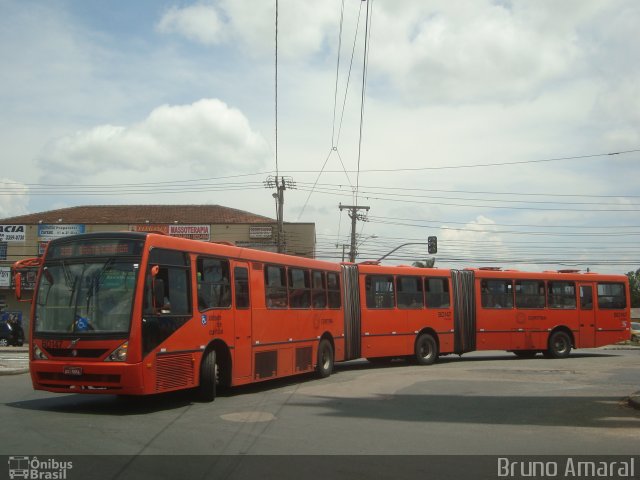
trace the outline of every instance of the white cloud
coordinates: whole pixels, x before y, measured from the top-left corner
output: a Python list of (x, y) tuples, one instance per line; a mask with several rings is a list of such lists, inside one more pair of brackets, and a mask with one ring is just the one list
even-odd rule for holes
[(212, 177), (231, 171), (260, 169), (269, 154), (265, 140), (252, 130), (246, 117), (239, 111), (216, 99), (204, 99), (189, 105), (157, 107), (143, 122), (129, 126), (101, 125), (57, 140), (41, 154), (39, 163), (47, 178), (70, 179), (76, 179), (116, 171), (121, 178), (122, 172), (129, 171), (154, 176), (166, 176), (169, 172), (182, 171), (181, 179), (203, 174)]
[(216, 45), (224, 41), (226, 36), (225, 27), (216, 8), (212, 5), (196, 4), (184, 8), (172, 7), (165, 13), (157, 25), (157, 29), (162, 33), (176, 33), (184, 36), (191, 40), (207, 45)]
[(7, 178), (0, 178), (0, 218), (4, 218), (28, 213), (27, 207), (29, 188), (23, 184)]
[[(235, 0), (222, 0), (218, 1), (207, 1), (184, 7), (170, 7), (155, 26), (160, 33), (176, 33), (203, 45), (218, 45), (237, 46), (252, 56), (262, 56), (267, 52), (273, 52), (275, 45), (275, 7), (273, 2), (239, 2)], [(299, 58), (319, 52), (325, 44), (328, 34), (336, 32), (340, 13), (339, 3), (335, 2), (309, 3), (296, 1), (280, 2), (278, 16), (279, 54), (288, 58)]]
[(538, 94), (542, 85), (575, 73), (576, 68), (580, 68), (584, 53), (576, 41), (578, 27), (583, 11), (592, 7), (588, 3), (584, 8), (577, 4), (574, 12), (559, 12), (555, 7), (537, 6), (538, 2), (514, 2), (506, 7), (492, 2), (475, 0), (462, 2), (415, 2), (403, 9), (378, 3), (374, 19), (371, 55), (371, 66), (388, 76), (393, 85), (412, 98), (432, 102), (498, 100), (502, 102)]

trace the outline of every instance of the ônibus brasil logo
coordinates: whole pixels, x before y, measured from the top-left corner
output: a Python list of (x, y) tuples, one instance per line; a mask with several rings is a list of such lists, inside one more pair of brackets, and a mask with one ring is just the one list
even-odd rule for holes
[(38, 457), (20, 456), (9, 456), (8, 463), (9, 475), (10, 479), (20, 478), (24, 479), (43, 480), (67, 480), (67, 471), (73, 468), (72, 462), (68, 461), (60, 461), (51, 458), (43, 459), (38, 459)]

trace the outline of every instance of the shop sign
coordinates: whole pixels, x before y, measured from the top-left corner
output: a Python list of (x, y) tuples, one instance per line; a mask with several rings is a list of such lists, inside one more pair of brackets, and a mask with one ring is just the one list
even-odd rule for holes
[(25, 225), (0, 224), (0, 241), (7, 242), (24, 242), (26, 238), (26, 229)]
[(131, 231), (139, 232), (154, 233), (160, 233), (168, 235), (169, 233), (168, 224), (138, 224), (136, 225), (131, 225), (130, 228)]
[(253, 226), (249, 228), (249, 239), (265, 239), (272, 238), (273, 234), (273, 226)]
[(169, 226), (169, 235), (176, 237), (187, 238), (197, 240), (210, 241), (210, 225), (186, 225), (174, 224)]
[(38, 237), (41, 239), (54, 239), (67, 236), (81, 234), (85, 233), (85, 224), (43, 224), (38, 226)]
[(9, 288), (11, 285), (11, 267), (0, 267), (0, 288)]
[(130, 226), (130, 230), (138, 232), (161, 233), (175, 237), (185, 238), (199, 240), (210, 241), (210, 225), (194, 225), (172, 224), (137, 224)]

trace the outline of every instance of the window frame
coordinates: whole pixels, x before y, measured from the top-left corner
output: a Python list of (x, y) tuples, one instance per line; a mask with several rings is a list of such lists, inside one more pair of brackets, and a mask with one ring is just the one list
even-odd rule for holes
[[(563, 280), (549, 280), (547, 283), (547, 305), (549, 309), (556, 310), (573, 310), (577, 309), (578, 302), (577, 299), (577, 284), (575, 281)], [(556, 285), (573, 286), (573, 295), (568, 294), (561, 292), (558, 294), (554, 293), (552, 286)], [(564, 299), (561, 303), (556, 301), (557, 298)], [(565, 302), (569, 299), (573, 300), (573, 302)]]
[[(287, 267), (287, 274), (288, 302), (290, 309), (310, 309), (312, 304), (311, 295), (312, 290), (311, 285), (311, 281), (310, 270), (298, 267)], [(293, 278), (299, 271), (302, 275), (303, 286), (293, 285), (299, 281), (299, 279)]]
[[(365, 276), (365, 287), (366, 307), (369, 309), (373, 309), (377, 310), (384, 309), (388, 310), (396, 308), (396, 302), (395, 281), (393, 275), (375, 274), (369, 274)], [(382, 291), (372, 291), (374, 285), (374, 281), (376, 281), (375, 285), (383, 285), (390, 286), (392, 290)], [(383, 280), (383, 282), (378, 282), (378, 280)], [(389, 306), (389, 300), (391, 300), (391, 304)]]
[[(280, 310), (289, 308), (289, 300), (287, 284), (287, 277), (286, 266), (269, 264), (265, 265), (264, 272), (265, 304), (268, 309), (275, 309)], [(270, 283), (270, 273), (276, 270), (280, 271), (280, 282), (278, 285)], [(273, 302), (277, 299), (279, 299), (277, 304)]]
[[(627, 296), (626, 285), (622, 282), (598, 282), (596, 288), (596, 293), (599, 310), (623, 310), (627, 308)], [(606, 295), (605, 294), (601, 294), (600, 289), (601, 285), (603, 287), (619, 286), (622, 291), (622, 297), (610, 294)], [(611, 302), (612, 306), (605, 305), (601, 300), (601, 298), (614, 298), (622, 299), (623, 306), (619, 306), (620, 304), (618, 300), (618, 303)]]
[[(251, 292), (249, 270), (246, 266), (234, 266), (233, 272), (234, 288), (233, 295), (235, 308), (239, 310), (246, 310), (251, 308)], [(247, 277), (239, 277), (238, 272), (244, 272)], [(242, 297), (246, 300), (246, 304), (239, 301)]]
[[(231, 266), (229, 259), (203, 255), (196, 256), (196, 285), (198, 294), (197, 297), (198, 310), (201, 312), (214, 309), (218, 310), (223, 309), (228, 309), (232, 308)], [(216, 281), (208, 281), (204, 280), (206, 268), (205, 262), (219, 262), (221, 274), (220, 280)], [(213, 302), (207, 305), (201, 304), (201, 299), (207, 299), (206, 295), (200, 295), (201, 286), (208, 285), (212, 287), (212, 293), (215, 287), (220, 287), (218, 295), (218, 303)], [(226, 302), (221, 300), (226, 298)]]
[[(314, 309), (324, 309), (328, 308), (328, 300), (327, 277), (327, 272), (318, 270), (312, 270), (311, 273), (311, 307)], [(320, 278), (320, 285), (318, 286), (316, 282), (317, 274)], [(322, 299), (322, 302), (317, 302), (317, 299)]]
[[(426, 308), (431, 309), (446, 309), (451, 308), (451, 302), (450, 283), (448, 277), (425, 277), (424, 282), (425, 283), (424, 288)], [(435, 292), (431, 293), (431, 282), (432, 280), (440, 282), (444, 287), (442, 292)], [(443, 300), (446, 293), (447, 304), (441, 302), (436, 305), (432, 305), (431, 299), (438, 295)]]
[[(502, 310), (510, 310), (514, 309), (514, 283), (512, 279), (494, 278), (482, 278), (480, 283), (481, 287), (481, 306), (483, 309)], [(496, 291), (496, 289), (489, 288), (489, 284), (501, 284), (507, 287), (505, 292)], [(499, 300), (507, 300), (499, 303)], [(500, 304), (504, 302), (504, 306)]]
[[(330, 309), (340, 309), (342, 306), (342, 293), (340, 279), (340, 274), (337, 272), (326, 271), (327, 291), (327, 307)], [(331, 279), (335, 279), (335, 283), (332, 282)]]
[[(423, 309), (425, 305), (424, 290), (424, 285), (423, 278), (418, 276), (398, 275), (395, 279), (396, 283), (395, 287), (396, 291), (396, 304), (398, 309), (407, 310), (414, 310)], [(404, 280), (416, 281), (414, 285), (418, 285), (418, 289), (413, 291), (403, 291), (404, 287)]]
[[(546, 309), (547, 304), (546, 284), (543, 280), (535, 279), (516, 279), (514, 283), (515, 306), (517, 309), (536, 310)], [(538, 294), (524, 293), (519, 292), (519, 288), (524, 284), (537, 284), (536, 287)], [(533, 300), (540, 302), (542, 299), (542, 305), (526, 305), (526, 302), (521, 303), (522, 300)], [(542, 287), (543, 292), (540, 295), (540, 287)]]

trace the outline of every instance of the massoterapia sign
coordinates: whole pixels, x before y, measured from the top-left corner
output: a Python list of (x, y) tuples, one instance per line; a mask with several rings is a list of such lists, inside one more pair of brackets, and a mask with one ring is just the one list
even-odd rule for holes
[(137, 225), (131, 225), (129, 230), (140, 232), (157, 232), (176, 237), (198, 240), (209, 241), (211, 237), (210, 232), (210, 225), (194, 225), (172, 224), (139, 224)]
[(0, 224), (0, 242), (24, 242), (26, 238), (26, 229), (25, 225)]

